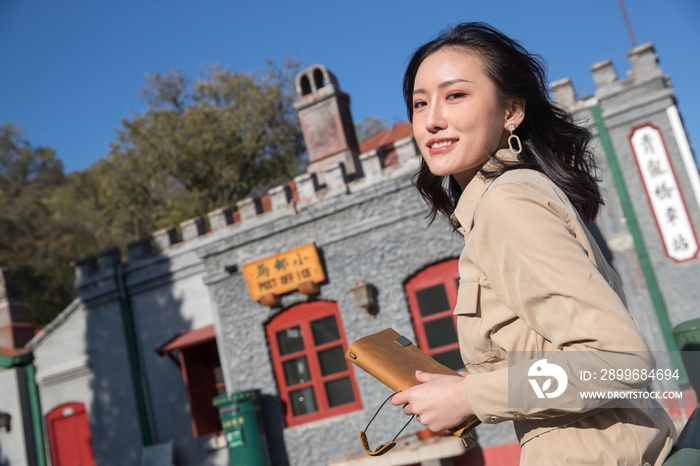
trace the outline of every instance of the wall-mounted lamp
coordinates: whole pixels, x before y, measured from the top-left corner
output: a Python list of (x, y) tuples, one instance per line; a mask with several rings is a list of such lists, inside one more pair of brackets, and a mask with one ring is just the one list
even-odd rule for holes
[(357, 306), (365, 309), (368, 314), (373, 315), (377, 314), (377, 309), (376, 298), (374, 294), (374, 286), (370, 283), (364, 282), (358, 277), (358, 283), (350, 287), (349, 290), (352, 294), (354, 301)]
[(4, 412), (0, 412), (0, 431), (9, 432), (11, 429), (11, 415), (8, 413)]

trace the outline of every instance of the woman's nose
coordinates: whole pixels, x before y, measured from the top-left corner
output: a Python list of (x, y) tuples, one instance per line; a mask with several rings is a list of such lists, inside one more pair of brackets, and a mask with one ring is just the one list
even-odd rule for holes
[(426, 120), (426, 128), (429, 132), (433, 133), (447, 128), (447, 124), (443, 108), (440, 104), (430, 105), (428, 114)]

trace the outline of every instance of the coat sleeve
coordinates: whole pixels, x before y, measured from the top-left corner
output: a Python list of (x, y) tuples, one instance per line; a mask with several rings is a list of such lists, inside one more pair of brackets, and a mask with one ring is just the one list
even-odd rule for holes
[(558, 350), (548, 355), (549, 361), (563, 367), (568, 377), (567, 391), (555, 399), (530, 401), (535, 394), (528, 373), (539, 358), (533, 355), (504, 369), (465, 377), (465, 388), (478, 417), (483, 421), (492, 423), (513, 419), (540, 419), (560, 416), (573, 412), (581, 412), (603, 406), (602, 400), (582, 401), (578, 392), (585, 390), (614, 390), (635, 391), (648, 385), (651, 380), (635, 379), (582, 381), (579, 376), (582, 369), (600, 373), (603, 369), (653, 370), (654, 361), (637, 324), (631, 317), (622, 300), (599, 271), (583, 245), (576, 237), (572, 222), (580, 222), (564, 196), (551, 185), (532, 182), (495, 184), (483, 197), (477, 209), (472, 232), (474, 244), (474, 263), (483, 273), (496, 296), (519, 318)]

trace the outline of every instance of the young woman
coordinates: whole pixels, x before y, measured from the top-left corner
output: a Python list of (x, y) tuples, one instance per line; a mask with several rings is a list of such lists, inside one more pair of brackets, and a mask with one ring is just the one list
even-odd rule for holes
[[(469, 374), (463, 378), (417, 372), (416, 377), (422, 384), (393, 396), (393, 405), (404, 405), (405, 414), (416, 414), (419, 421), (435, 432), (458, 425), (473, 414), (486, 424), (512, 420), (522, 447), (521, 465), (660, 465), (670, 449), (676, 433), (670, 420), (657, 402), (646, 406), (609, 407), (593, 403), (578, 406), (577, 401), (546, 399), (536, 406), (516, 402), (532, 396), (528, 377), (547, 353), (556, 355), (549, 360), (568, 369), (598, 369), (587, 365), (592, 360), (604, 368), (651, 370), (654, 362), (638, 326), (628, 313), (620, 281), (607, 263), (584, 224), (594, 219), (603, 201), (596, 182), (594, 160), (587, 147), (591, 136), (586, 129), (574, 125), (569, 114), (549, 101), (544, 68), (537, 58), (494, 28), (480, 23), (462, 23), (416, 50), (407, 66), (403, 89), (408, 112), (423, 160), (415, 184), (431, 209), (431, 219), (445, 214), (466, 239), (459, 263), (460, 283), (456, 311), (461, 354)], [(651, 380), (607, 382), (607, 388), (631, 391), (645, 387)], [(508, 369), (508, 355), (518, 354), (523, 362)], [(580, 390), (586, 385), (570, 376), (569, 385)], [(541, 388), (552, 396), (553, 388)]]

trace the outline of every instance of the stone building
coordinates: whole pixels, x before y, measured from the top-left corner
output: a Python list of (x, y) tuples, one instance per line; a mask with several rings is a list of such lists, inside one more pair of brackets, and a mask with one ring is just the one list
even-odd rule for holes
[[(264, 426), (273, 465), (362, 465), (367, 461), (356, 436), (389, 393), (388, 389), (341, 357), (350, 342), (390, 326), (445, 364), (457, 368), (460, 363), (452, 313), (457, 295), (457, 261), (464, 239), (440, 219), (428, 228), (425, 205), (410, 181), (420, 158), (408, 125), (397, 125), (359, 145), (354, 134), (347, 96), (329, 71), (318, 64), (299, 73), (297, 107), (309, 151), (309, 171), (260, 198), (240, 201), (235, 212), (228, 206), (162, 231), (130, 245), (128, 262), (114, 249), (76, 261), (76, 283), (81, 295), (27, 345), (34, 353), (44, 425), (44, 443), (58, 465), (63, 449), (59, 419), (82, 427), (83, 443), (98, 465), (138, 465), (144, 446), (167, 444), (174, 450), (174, 465), (228, 465), (228, 452), (211, 398), (220, 393), (261, 388)], [(698, 316), (693, 304), (698, 301), (697, 227), (700, 223), (700, 179), (676, 108), (674, 90), (660, 69), (651, 43), (628, 51), (631, 67), (626, 78), (619, 81), (609, 60), (592, 66), (596, 94), (578, 99), (568, 79), (552, 84), (556, 100), (594, 132), (606, 204), (593, 227), (622, 279), (632, 313), (664, 367), (678, 366), (670, 327)], [(480, 449), (466, 453), (458, 438), (428, 436), (416, 421), (403, 432), (402, 446), (371, 464), (458, 464), (477, 460), (484, 464), (518, 464), (519, 449), (511, 424), (483, 424), (475, 430)], [(373, 446), (392, 438), (406, 419), (397, 409), (387, 411), (369, 434)], [(377, 298), (374, 306), (357, 306), (350, 289), (360, 284)]]

